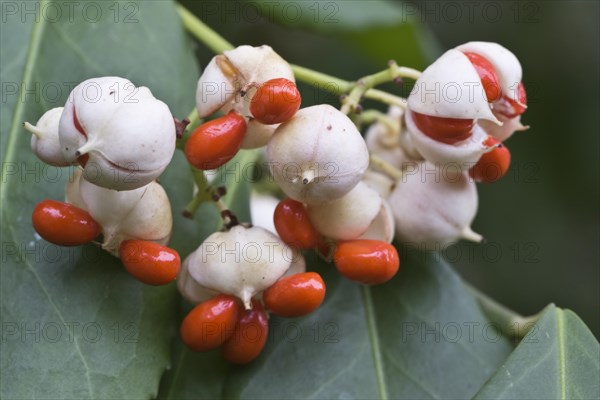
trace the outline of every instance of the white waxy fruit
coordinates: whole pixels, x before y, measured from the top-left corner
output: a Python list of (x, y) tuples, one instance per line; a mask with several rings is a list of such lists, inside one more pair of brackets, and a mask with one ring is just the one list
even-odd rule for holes
[(306, 272), (306, 261), (304, 257), (300, 251), (294, 248), (293, 252), (293, 256), (290, 267), (280, 279), (293, 275)]
[(250, 213), (253, 226), (254, 225), (265, 229), (274, 234), (277, 232), (274, 224), (274, 220), (273, 216), (276, 208), (280, 200), (270, 195), (260, 194), (256, 192), (252, 192), (250, 199)]
[(260, 85), (269, 80), (277, 78), (284, 78), (289, 80), (295, 82), (293, 71), (288, 63), (268, 45), (263, 45), (256, 47), (246, 45), (242, 45), (223, 53), (237, 69), (244, 80), (246, 85), (251, 85), (256, 84)]
[(189, 302), (193, 304), (199, 304), (219, 294), (217, 291), (211, 290), (197, 283), (190, 274), (189, 270), (190, 262), (194, 253), (192, 253), (185, 259), (181, 265), (181, 267), (176, 279), (177, 287), (181, 295)]
[(407, 161), (404, 162), (404, 164), (410, 164), (415, 162), (419, 162), (424, 160), (424, 158), (419, 152), (413, 141), (411, 134), (406, 130), (408, 129), (403, 129), (401, 134), (399, 140)]
[(274, 284), (290, 267), (292, 261), (293, 249), (286, 245), (275, 235), (260, 227), (245, 227), (238, 224), (227, 231), (212, 233), (189, 257), (188, 271), (192, 279), (202, 287), (221, 293), (233, 295), (241, 299), (247, 309), (251, 309), (251, 298)]
[(166, 193), (160, 184), (154, 181), (144, 187), (127, 191), (117, 191), (94, 185), (85, 179), (85, 171), (75, 173), (75, 178), (69, 181), (65, 190), (67, 202), (74, 204), (89, 212), (93, 219), (102, 226), (103, 241), (102, 248), (118, 257), (120, 243), (124, 240), (135, 239), (153, 241), (163, 245), (167, 244), (170, 238), (172, 230), (172, 217), (170, 203)]
[(484, 238), (471, 230), (470, 226), (477, 212), (478, 202), (477, 190), (474, 181), (470, 179), (466, 171), (449, 171), (425, 162), (419, 165), (416, 169), (404, 175), (397, 183), (396, 187), (390, 196), (389, 201), (396, 223), (396, 238), (402, 242), (423, 249), (439, 249), (444, 248), (460, 239), (481, 242)]
[(386, 175), (382, 173), (368, 169), (363, 176), (362, 182), (366, 184), (370, 188), (378, 192), (383, 199), (387, 199), (393, 188), (395, 183), (393, 179)]
[(402, 128), (402, 120), (404, 112), (400, 107), (394, 106), (390, 106), (386, 115), (389, 117), (385, 122), (379, 120), (370, 125), (365, 134), (365, 140), (370, 150), (388, 149), (392, 149), (396, 148), (400, 145), (399, 138)]
[[(278, 280), (294, 275), (306, 272), (306, 261), (304, 257), (300, 251), (294, 248), (293, 253), (293, 257), (289, 268)], [(255, 299), (262, 299), (263, 291), (254, 296)]]
[(79, 189), (81, 177), (84, 171), (80, 168), (75, 168), (72, 175), (69, 178), (65, 186), (65, 202), (76, 206), (82, 209), (87, 210), (85, 203), (81, 197)]
[(494, 149), (484, 144), (488, 135), (479, 125), (475, 124), (470, 137), (462, 141), (452, 144), (444, 143), (431, 138), (422, 132), (416, 125), (413, 120), (411, 112), (409, 110), (406, 115), (406, 122), (408, 131), (416, 148), (423, 157), (428, 161), (437, 165), (444, 165), (453, 163), (466, 166), (473, 165), (480, 159), (482, 155)]
[(225, 56), (221, 55), (217, 55), (211, 59), (209, 63), (205, 68), (197, 83), (196, 96), (196, 108), (200, 118), (205, 118), (212, 114), (229, 102), (232, 101), (241, 88), (235, 67), (231, 65)]
[(241, 144), (241, 149), (253, 149), (262, 147), (267, 145), (269, 140), (273, 135), (275, 131), (280, 124), (269, 125), (261, 124), (258, 120), (254, 119), (249, 119), (247, 122), (247, 129)]
[(267, 148), (267, 159), (275, 180), (288, 197), (307, 204), (319, 204), (335, 200), (343, 196), (356, 186), (369, 165), (369, 154), (366, 144), (355, 126), (347, 116), (331, 106), (323, 104), (309, 107), (299, 110), (292, 119), (280, 125), (269, 142)]
[(147, 87), (136, 87), (127, 79), (116, 77), (101, 77), (87, 80), (79, 84), (70, 94), (60, 119), (59, 132), (59, 139), (64, 158), (70, 162), (80, 161), (86, 171), (85, 178), (95, 184), (106, 188), (120, 190), (132, 190), (146, 185), (158, 177), (168, 165), (172, 158), (175, 148), (176, 135), (173, 117), (167, 105), (154, 97)]
[(411, 111), (430, 116), (447, 118), (468, 119), (484, 119), (499, 123), (497, 119), (492, 112), (483, 89), (479, 75), (465, 54), (452, 48), (442, 55), (424, 71), (415, 84), (408, 98), (408, 107)]
[(478, 121), (479, 125), (491, 136), (502, 142), (506, 140), (512, 136), (515, 132), (519, 131), (523, 131), (529, 129), (529, 126), (526, 126), (521, 123), (521, 115), (512, 118), (508, 118), (502, 115), (498, 115), (498, 117), (503, 123), (502, 127), (484, 120)]
[(59, 127), (59, 122), (63, 111), (63, 107), (58, 107), (50, 110), (42, 115), (35, 126), (26, 121), (23, 126), (26, 130), (32, 133), (31, 142), (31, 148), (34, 154), (42, 161), (50, 165), (60, 167), (74, 164), (69, 162), (64, 158), (59, 141), (59, 137), (58, 133)]
[(468, 52), (475, 53), (483, 57), (492, 64), (497, 75), (503, 96), (508, 97), (519, 103), (517, 88), (522, 79), (522, 67), (516, 56), (509, 50), (497, 43), (493, 42), (489, 42), (473, 41), (457, 46), (456, 49), (462, 52)]
[(387, 115), (389, 118), (389, 123), (377, 122), (371, 125), (365, 135), (365, 140), (370, 152), (378, 156), (393, 166), (402, 169), (402, 163), (420, 161), (423, 159), (414, 146), (411, 137), (407, 133), (403, 123), (404, 119), (405, 110), (392, 104), (388, 109)]
[[(389, 138), (388, 134), (381, 125), (373, 124), (367, 131), (365, 135), (365, 141), (371, 155), (375, 155), (390, 165), (398, 169), (403, 169), (405, 165), (417, 162), (424, 160), (414, 145), (410, 133), (404, 130), (400, 133), (397, 139), (397, 143), (391, 146), (385, 143)], [(369, 167), (375, 171), (384, 171), (373, 162)]]
[[(388, 128), (384, 123), (376, 122), (369, 127), (365, 134), (365, 140), (367, 147), (371, 154), (375, 154), (389, 164), (397, 168), (401, 168), (403, 162), (404, 162), (410, 159), (405, 153), (400, 145), (400, 131), (397, 135)], [(373, 168), (377, 170), (374, 166)]]
[(395, 234), (395, 220), (389, 203), (384, 199), (381, 205), (380, 211), (364, 233), (358, 239), (368, 239), (384, 241), (390, 243), (393, 241)]
[(318, 232), (327, 237), (336, 240), (350, 240), (355, 239), (367, 231), (369, 227), (380, 213), (382, 206), (382, 199), (378, 192), (372, 189), (362, 182), (359, 182), (353, 189), (344, 196), (331, 202), (322, 204), (308, 205), (307, 210), (310, 219), (313, 225)]
[(220, 110), (224, 114), (226, 114), (233, 110), (244, 118), (246, 122), (246, 130), (240, 148), (245, 149), (253, 149), (266, 146), (275, 131), (280, 124), (266, 125), (249, 116), (250, 114), (249, 108), (250, 104), (248, 100), (256, 90), (256, 88), (250, 88), (247, 95), (240, 100), (233, 100), (224, 105)]
[[(199, 304), (219, 294), (219, 292), (204, 287), (194, 280), (189, 271), (190, 260), (194, 259), (192, 254), (185, 259), (181, 266), (181, 268), (176, 280), (178, 289), (181, 295), (189, 302), (193, 304)], [(279, 279), (300, 273), (306, 272), (306, 262), (302, 254), (298, 250), (294, 250), (290, 267), (288, 269)], [(254, 298), (259, 297), (262, 293), (262, 292), (255, 294)]]
[[(250, 88), (255, 88), (269, 80), (277, 78), (285, 78), (295, 83), (294, 75), (288, 63), (269, 46), (265, 45), (255, 47), (244, 45), (215, 56), (207, 65), (198, 81), (196, 93), (196, 107), (201, 118), (207, 117), (223, 107), (232, 107), (237, 110), (246, 109), (255, 91), (248, 92)], [(242, 111), (242, 115), (248, 114)]]

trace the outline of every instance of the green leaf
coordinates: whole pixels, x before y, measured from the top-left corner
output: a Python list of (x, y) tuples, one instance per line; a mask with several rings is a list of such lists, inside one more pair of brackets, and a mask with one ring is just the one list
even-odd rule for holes
[(335, 32), (341, 30), (362, 30), (374, 27), (393, 26), (402, 21), (402, 10), (398, 5), (386, 0), (360, 0), (351, 2), (323, 0), (307, 2), (300, 2), (289, 0), (274, 2), (267, 0), (258, 0), (257, 4), (261, 7), (261, 14), (270, 19), (289, 26), (310, 28), (323, 32)]
[[(31, 212), (36, 203), (45, 198), (62, 199), (70, 169), (50, 167), (38, 161), (29, 149), (30, 135), (21, 128), (22, 121), (35, 122), (47, 109), (64, 105), (69, 92), (75, 84), (87, 78), (110, 75), (122, 76), (149, 87), (156, 96), (168, 104), (175, 115), (183, 117), (193, 108), (193, 88), (199, 72), (189, 42), (180, 25), (179, 19), (171, 2), (44, 2), (14, 3), (17, 12), (3, 14), (1, 42), (2, 60), (2, 183), (1, 199), (2, 264), (0, 272), (2, 340), (0, 398), (149, 398), (156, 395), (160, 376), (171, 360), (169, 341), (174, 333), (174, 308), (178, 307), (175, 285), (158, 288), (142, 285), (125, 273), (118, 260), (92, 246), (67, 248), (51, 245), (35, 234), (31, 224)], [(194, 245), (192, 238), (199, 235), (198, 220), (215, 217), (212, 210), (191, 221), (178, 216), (192, 193), (192, 180), (182, 156), (178, 154), (161, 180), (170, 195), (175, 216), (173, 246), (184, 253)], [(21, 14), (36, 7), (42, 15)], [(49, 12), (60, 10), (60, 17)]]
[(177, 340), (174, 345), (174, 353), (175, 355), (172, 370), (165, 375), (160, 385), (160, 391), (157, 399), (164, 399), (179, 400), (192, 399), (196, 400), (205, 399), (216, 399), (221, 398), (225, 377), (229, 369), (228, 363), (221, 357), (219, 348), (207, 353), (197, 353), (192, 351), (185, 347), (181, 341)]
[(268, 19), (289, 27), (302, 28), (337, 37), (363, 53), (368, 58), (379, 63), (383, 69), (389, 59), (393, 59), (404, 65), (417, 68), (423, 68), (441, 53), (441, 48), (427, 27), (422, 25), (419, 19), (419, 8), (410, 2), (402, 2), (385, 0), (323, 1), (300, 2), (289, 0), (274, 2), (266, 0), (256, 2), (261, 6), (261, 14)]
[[(371, 60), (375, 61), (380, 65), (380, 69), (384, 69), (389, 60), (396, 60), (399, 64), (423, 70), (442, 53), (441, 48), (428, 29), (410, 18), (406, 23), (398, 24), (394, 26), (375, 27), (361, 32), (353, 31), (341, 32), (338, 36), (347, 43), (351, 43), (353, 47), (358, 49)], [(404, 96), (408, 95), (411, 86), (407, 86)]]
[(569, 310), (565, 310), (549, 305), (541, 314), (540, 319), (531, 328), (520, 344), (502, 366), (477, 395), (477, 399), (595, 399), (600, 398), (600, 345), (594, 336), (577, 315)]

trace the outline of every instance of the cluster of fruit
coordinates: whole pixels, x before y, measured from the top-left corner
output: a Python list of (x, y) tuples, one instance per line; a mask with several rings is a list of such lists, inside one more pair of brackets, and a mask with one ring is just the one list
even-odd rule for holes
[(39, 120), (36, 126), (25, 122), (24, 127), (32, 133), (31, 148), (42, 161), (55, 166), (78, 166), (65, 188), (65, 202), (45, 199), (35, 207), (32, 218), (33, 226), (40, 236), (52, 243), (64, 246), (76, 246), (91, 242), (102, 234), (101, 247), (121, 259), (127, 271), (140, 281), (154, 285), (166, 284), (176, 278), (180, 268), (180, 258), (177, 252), (167, 246), (172, 232), (172, 216), (170, 203), (165, 191), (156, 180), (170, 162), (175, 151), (176, 137), (174, 120), (168, 106), (154, 97), (147, 87), (137, 87), (128, 80), (116, 77), (104, 77), (87, 80), (76, 86), (70, 94), (65, 106), (49, 110)]
[[(331, 242), (340, 242), (335, 248), (334, 261), (338, 269), (349, 278), (365, 283), (384, 283), (398, 271), (399, 259), (395, 248), (390, 243), (393, 236), (393, 221), (389, 207), (385, 207), (379, 194), (360, 181), (369, 164), (368, 150), (358, 130), (346, 115), (328, 105), (313, 106), (299, 110), (301, 100), (290, 65), (267, 46), (255, 47), (242, 46), (213, 57), (199, 80), (196, 94), (198, 115), (204, 118), (218, 110), (225, 115), (200, 125), (189, 137), (185, 146), (185, 154), (190, 164), (200, 170), (214, 169), (231, 160), (240, 149), (267, 146), (267, 154), (274, 178), (289, 198), (283, 200), (273, 215), (279, 237), (260, 227), (246, 227), (237, 223), (226, 224), (225, 231), (212, 234), (184, 262), (178, 283), (180, 290), (189, 301), (199, 305), (188, 314), (182, 326), (182, 338), (193, 349), (207, 349), (206, 340), (214, 347), (223, 344), (225, 358), (236, 361), (226, 349), (232, 346), (227, 332), (236, 337), (236, 331), (243, 326), (242, 320), (257, 312), (251, 300), (259, 295), (268, 311), (279, 316), (294, 317), (304, 315), (316, 309), (323, 300), (325, 285), (317, 273), (305, 271), (305, 262), (299, 250), (320, 249), (329, 255)], [(221, 324), (219, 331), (210, 322), (216, 317), (204, 311), (214, 296), (219, 294), (238, 297), (246, 310), (239, 315), (238, 329), (228, 329), (228, 324)], [(208, 340), (206, 329), (210, 326), (220, 340)], [(226, 251), (236, 245), (238, 250), (230, 254)]]
[(102, 233), (101, 247), (121, 258), (126, 270), (142, 282), (159, 286), (177, 278), (177, 286), (183, 297), (195, 306), (184, 319), (180, 329), (183, 342), (193, 350), (204, 351), (221, 346), (224, 357), (233, 363), (247, 363), (259, 355), (267, 339), (269, 313), (284, 317), (299, 317), (316, 310), (324, 300), (325, 284), (319, 273), (307, 272), (302, 250), (315, 250), (347, 278), (365, 284), (381, 284), (395, 276), (401, 260), (391, 243), (394, 238), (406, 243), (447, 245), (461, 238), (481, 241), (481, 236), (469, 229), (477, 208), (477, 194), (474, 181), (491, 182), (506, 174), (511, 154), (500, 143), (522, 128), (520, 116), (527, 106), (519, 62), (512, 53), (495, 43), (471, 42), (447, 52), (422, 73), (403, 107), (393, 106), (370, 127), (364, 140), (354, 122), (344, 112), (325, 104), (300, 109), (301, 99), (290, 65), (267, 46), (241, 46), (213, 57), (197, 83), (196, 106), (200, 119), (221, 114), (197, 127), (184, 141), (187, 161), (198, 170), (214, 170), (231, 160), (240, 149), (266, 147), (264, 154), (276, 183), (286, 196), (271, 210), (276, 234), (262, 227), (241, 223), (220, 201), (225, 192), (218, 187), (210, 192), (223, 217), (224, 229), (209, 236), (181, 264), (178, 253), (167, 247), (172, 228), (171, 208), (165, 192), (156, 180), (174, 155), (178, 126), (166, 105), (153, 97), (149, 90), (121, 78), (108, 77), (85, 80), (72, 91), (64, 108), (49, 110), (35, 125), (24, 124), (33, 134), (31, 147), (41, 160), (56, 166), (80, 165), (65, 188), (66, 203), (44, 199), (33, 211), (33, 226), (44, 239), (60, 245), (79, 245), (93, 241)]
[(283, 317), (298, 317), (306, 315), (318, 308), (324, 300), (325, 284), (318, 273), (306, 271), (305, 259), (299, 251), (286, 245), (279, 237), (263, 228), (239, 223), (234, 220), (227, 224), (223, 231), (214, 233), (204, 240), (200, 246), (185, 259), (177, 283), (180, 292), (190, 303), (197, 304), (186, 316), (181, 326), (181, 338), (188, 347), (197, 351), (206, 351), (222, 345), (223, 356), (229, 361), (235, 363), (247, 363), (259, 355), (266, 341), (268, 333), (267, 312)]
[(505, 175), (510, 165), (510, 152), (503, 143), (516, 131), (528, 129), (520, 123), (520, 116), (526, 109), (526, 95), (522, 81), (522, 69), (515, 55), (497, 43), (481, 42), (470, 42), (447, 51), (424, 71), (416, 82), (407, 100), (405, 108), (391, 107), (388, 113), (392, 123), (376, 123), (366, 132), (366, 141), (370, 151), (385, 160), (389, 165), (402, 171), (402, 177), (396, 182), (388, 181), (388, 187), (393, 187), (388, 198), (396, 223), (396, 240), (428, 250), (441, 249), (461, 239), (482, 242), (482, 236), (472, 231), (470, 226), (476, 214), (478, 203), (475, 182), (493, 183)]

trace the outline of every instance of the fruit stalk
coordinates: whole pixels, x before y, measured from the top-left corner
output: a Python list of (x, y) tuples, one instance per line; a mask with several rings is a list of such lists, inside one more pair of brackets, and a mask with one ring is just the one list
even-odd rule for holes
[[(420, 71), (410, 68), (398, 66), (395, 61), (390, 61), (387, 69), (361, 78), (353, 84), (349, 94), (342, 102), (342, 106), (341, 111), (346, 114), (353, 112), (357, 112), (359, 108), (359, 103), (362, 97), (366, 95), (366, 93), (374, 87), (380, 84), (393, 81), (399, 78), (409, 78), (416, 81), (421, 75)], [(407, 106), (404, 100), (400, 104), (396, 104), (403, 108)]]

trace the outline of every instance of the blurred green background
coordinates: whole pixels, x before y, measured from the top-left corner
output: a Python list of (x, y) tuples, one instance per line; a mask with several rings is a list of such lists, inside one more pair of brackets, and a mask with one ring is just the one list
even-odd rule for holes
[[(600, 334), (599, 132), (599, 66), (599, 3), (595, 1), (551, 1), (397, 2), (373, 0), (309, 1), (182, 1), (184, 5), (235, 44), (269, 44), (288, 61), (350, 80), (383, 69), (388, 59), (395, 59), (399, 64), (422, 69), (447, 49), (472, 40), (495, 41), (512, 50), (522, 62), (530, 106), (523, 119), (532, 129), (514, 136), (508, 142), (513, 161), (509, 174), (497, 184), (479, 186), (480, 210), (473, 228), (488, 238), (487, 245), (458, 244), (443, 252), (465, 279), (505, 305), (523, 314), (534, 314), (551, 302), (573, 310), (582, 317), (598, 338)], [(326, 102), (337, 105), (336, 97), (302, 84), (303, 106)], [(197, 54), (202, 66), (213, 56), (207, 49), (198, 45)], [(389, 90), (400, 90), (390, 85)]]

